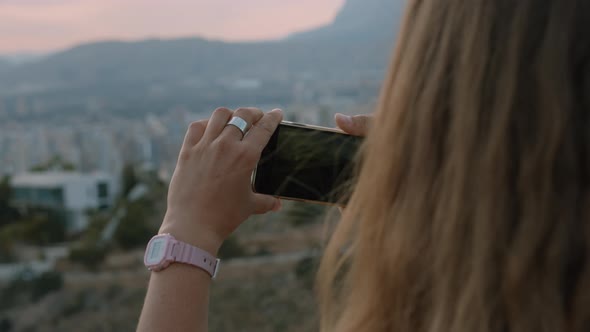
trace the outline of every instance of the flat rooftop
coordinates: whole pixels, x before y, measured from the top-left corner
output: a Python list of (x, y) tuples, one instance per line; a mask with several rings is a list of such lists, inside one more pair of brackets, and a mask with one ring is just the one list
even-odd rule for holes
[(30, 172), (28, 173), (21, 173), (11, 178), (11, 185), (14, 187), (46, 187), (48, 188), (61, 186), (68, 183), (95, 181), (108, 181), (113, 177), (105, 173), (95, 172), (97, 173), (62, 172)]

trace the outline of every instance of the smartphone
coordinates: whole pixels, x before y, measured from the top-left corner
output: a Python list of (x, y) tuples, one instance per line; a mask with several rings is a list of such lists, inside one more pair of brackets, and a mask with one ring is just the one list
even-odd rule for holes
[(352, 188), (355, 168), (355, 161), (358, 150), (362, 142), (362, 138), (346, 134), (338, 130), (334, 129), (283, 121), (274, 133), (262, 153), (260, 161), (252, 177), (253, 190), (258, 193), (276, 196), (285, 199), (317, 203), (345, 205)]

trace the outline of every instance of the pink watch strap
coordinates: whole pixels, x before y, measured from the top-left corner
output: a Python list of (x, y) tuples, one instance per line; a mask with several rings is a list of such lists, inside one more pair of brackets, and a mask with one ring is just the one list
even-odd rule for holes
[(220, 261), (207, 252), (194, 246), (188, 244), (180, 241), (176, 241), (174, 245), (171, 253), (176, 263), (177, 262), (188, 264), (198, 267), (204, 270), (210, 274), (212, 278), (216, 277)]

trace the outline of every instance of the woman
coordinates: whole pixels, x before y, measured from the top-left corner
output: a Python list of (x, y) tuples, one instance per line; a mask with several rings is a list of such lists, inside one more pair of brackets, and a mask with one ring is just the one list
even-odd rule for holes
[[(350, 202), (325, 252), (318, 279), (323, 331), (499, 331), (590, 331), (590, 45), (590, 2), (586, 0), (411, 0), (374, 123), (367, 137), (359, 179)], [(198, 122), (189, 129), (170, 190), (169, 209), (160, 232), (171, 233), (214, 254), (224, 240), (247, 216), (280, 208), (277, 199), (251, 193), (248, 179), (261, 150), (282, 117), (277, 110), (264, 115), (255, 109), (217, 110), (208, 122)], [(182, 330), (207, 331), (206, 314), (210, 276), (198, 269), (176, 263), (167, 270), (153, 274), (139, 331)], [(234, 126), (225, 126), (234, 114), (255, 124), (244, 140)]]

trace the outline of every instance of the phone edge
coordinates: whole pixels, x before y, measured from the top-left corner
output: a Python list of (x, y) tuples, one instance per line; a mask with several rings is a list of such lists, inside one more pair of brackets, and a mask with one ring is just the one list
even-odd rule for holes
[(323, 131), (331, 132), (345, 135), (350, 136), (354, 136), (347, 133), (337, 128), (332, 128), (315, 125), (306, 124), (289, 121), (281, 121), (281, 123), (279, 124), (295, 127), (301, 128), (312, 129)]
[[(347, 133), (339, 129), (307, 124), (300, 123), (289, 121), (282, 121), (279, 125), (283, 125), (295, 127), (308, 129), (312, 129), (336, 133), (349, 136), (354, 136)], [(335, 202), (328, 202), (302, 199), (284, 196), (270, 195), (280, 199), (321, 205), (326, 206), (336, 206), (343, 207), (345, 206)], [(256, 191), (256, 176), (258, 168), (258, 163), (251, 176), (251, 190), (255, 193), (261, 194)]]

